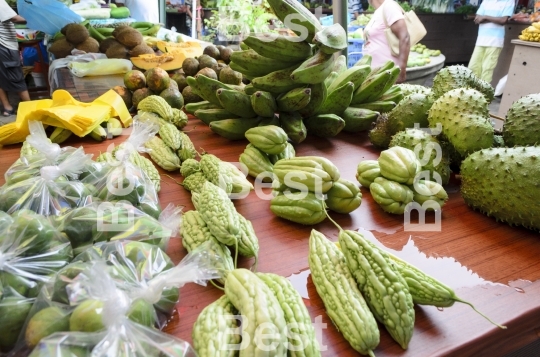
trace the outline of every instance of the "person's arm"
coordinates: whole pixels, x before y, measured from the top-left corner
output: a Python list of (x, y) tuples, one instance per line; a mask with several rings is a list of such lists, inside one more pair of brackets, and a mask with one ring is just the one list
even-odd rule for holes
[(506, 24), (508, 20), (508, 16), (498, 17), (487, 16), (481, 15), (476, 15), (474, 22), (477, 24), (485, 23), (487, 22), (491, 22), (497, 24), (502, 25)]
[(22, 16), (18, 15), (15, 16), (10, 19), (11, 22), (16, 23), (21, 23), (23, 24), (27, 22)]
[(399, 54), (397, 57), (396, 63), (400, 69), (400, 73), (396, 83), (403, 83), (406, 79), (406, 67), (410, 50), (410, 39), (406, 24), (404, 19), (400, 19), (392, 24), (390, 28), (394, 34), (399, 40)]

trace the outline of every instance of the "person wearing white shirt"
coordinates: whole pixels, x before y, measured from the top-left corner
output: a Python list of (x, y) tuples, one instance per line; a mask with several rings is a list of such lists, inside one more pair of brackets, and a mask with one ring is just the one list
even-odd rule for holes
[(159, 23), (159, 7), (158, 0), (116, 0), (115, 3), (119, 6), (123, 6), (127, 7), (130, 11), (130, 16), (137, 21), (155, 23)]

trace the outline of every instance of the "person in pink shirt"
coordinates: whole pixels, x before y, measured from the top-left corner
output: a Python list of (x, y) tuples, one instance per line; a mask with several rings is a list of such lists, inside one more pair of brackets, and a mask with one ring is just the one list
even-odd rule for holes
[[(396, 83), (403, 83), (406, 79), (406, 66), (410, 50), (410, 44), (409, 35), (402, 10), (399, 4), (393, 0), (369, 0), (370, 5), (374, 7), (375, 11), (371, 19), (364, 29), (365, 41), (363, 52), (372, 56), (372, 67), (377, 67), (382, 65), (390, 59), (399, 67), (401, 71)], [(399, 56), (393, 56), (386, 38), (385, 32), (386, 26), (383, 15), (386, 17), (386, 22), (400, 42), (399, 47)]]

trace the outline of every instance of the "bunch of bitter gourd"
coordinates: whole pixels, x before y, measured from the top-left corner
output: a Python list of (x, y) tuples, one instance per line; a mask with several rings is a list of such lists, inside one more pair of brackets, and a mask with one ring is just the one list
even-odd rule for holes
[(439, 211), (448, 199), (448, 195), (442, 185), (429, 179), (431, 174), (429, 170), (424, 170), (414, 151), (398, 146), (394, 146), (387, 150), (382, 151), (378, 160), (364, 160), (358, 164), (356, 177), (361, 185), (369, 189), (373, 198), (381, 207), (384, 211), (394, 214), (403, 214), (415, 207), (422, 207), (428, 210)]
[[(457, 301), (470, 305), (478, 312), (473, 305), (459, 298), (451, 288), (406, 262), (379, 248), (357, 231), (344, 230), (339, 227), (338, 245), (334, 244), (321, 233), (315, 230), (311, 231), (308, 260), (314, 285), (325, 306), (327, 313), (342, 334), (355, 350), (363, 354), (374, 356), (373, 350), (378, 346), (380, 338), (377, 321), (384, 325), (391, 336), (402, 348), (406, 350), (413, 335), (415, 318), (414, 304), (430, 305), (440, 307), (450, 307)], [(507, 328), (496, 324), (480, 313), (486, 319), (500, 328)]]
[[(284, 357), (288, 355), (317, 357), (321, 355), (315, 336), (315, 331), (308, 311), (300, 295), (286, 278), (275, 274), (267, 273), (254, 273), (246, 269), (236, 269), (226, 274), (225, 283), (225, 295), (206, 307), (201, 313), (195, 323), (192, 332), (193, 346), (200, 357), (229, 356), (254, 356), (263, 355)], [(242, 349), (238, 352), (233, 347), (239, 347), (240, 341), (240, 334), (226, 333), (224, 325), (239, 332), (237, 317), (239, 312), (242, 316)], [(261, 331), (264, 331), (264, 343), (262, 339)]]

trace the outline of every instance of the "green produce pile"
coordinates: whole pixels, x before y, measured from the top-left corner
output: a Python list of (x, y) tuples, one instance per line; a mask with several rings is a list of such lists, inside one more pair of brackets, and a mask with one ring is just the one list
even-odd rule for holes
[[(369, 189), (373, 198), (381, 207), (384, 211), (394, 214), (403, 214), (412, 207), (414, 202), (429, 210), (440, 210), (449, 198), (442, 185), (437, 182), (441, 180), (441, 176), (435, 171), (429, 171), (427, 165), (422, 165), (414, 151), (401, 146), (394, 146), (389, 149), (382, 151), (378, 160), (364, 160), (357, 166), (357, 179), (362, 185)], [(437, 180), (431, 181), (426, 179), (420, 180), (419, 177), (430, 177), (434, 173)]]
[[(54, 350), (78, 351), (77, 356), (90, 356), (93, 350), (113, 356), (157, 356), (167, 351), (167, 356), (183, 356), (191, 350), (189, 344), (162, 333), (153, 327), (162, 328), (174, 309), (179, 297), (179, 287), (191, 282), (202, 282), (221, 276), (215, 269), (217, 257), (207, 254), (205, 246), (189, 255), (176, 267), (162, 250), (146, 243), (125, 241), (97, 245), (87, 251), (59, 272), (55, 279), (42, 290), (30, 312), (24, 335), (24, 344), (34, 349), (31, 356), (55, 356)], [(62, 333), (63, 339), (58, 339), (58, 333)]]
[(56, 272), (66, 266), (72, 258), (72, 250), (68, 240), (45, 217), (28, 210), (19, 210), (9, 215), (0, 211), (0, 352), (8, 352), (13, 349), (22, 330), (28, 315), (43, 284), (51, 280)]
[[(206, 357), (217, 356), (223, 345), (239, 343), (240, 334), (224, 334), (224, 326), (234, 329), (239, 328), (238, 321), (232, 315), (242, 314), (243, 324), (242, 334), (250, 337), (245, 347), (240, 351), (239, 356), (255, 356), (268, 353), (264, 351), (264, 346), (272, 345), (277, 346), (270, 355), (281, 356), (287, 356), (287, 346), (301, 356), (321, 356), (314, 330), (309, 313), (300, 295), (287, 279), (278, 275), (269, 273), (254, 273), (246, 269), (236, 269), (226, 274), (225, 285), (225, 295), (206, 307), (199, 315), (193, 327), (192, 336), (194, 348), (200, 357)], [(257, 343), (261, 337), (260, 325), (265, 323), (265, 344)], [(227, 353), (222, 355), (236, 355), (234, 351), (220, 351)]]
[[(354, 349), (364, 355), (374, 356), (373, 350), (379, 345), (379, 330), (377, 322), (382, 323), (393, 339), (405, 350), (413, 336), (415, 314), (413, 303), (441, 307), (451, 307), (456, 301), (470, 305), (476, 311), (473, 305), (457, 297), (452, 289), (409, 264), (380, 249), (357, 232), (339, 228), (339, 239), (338, 246), (325, 237), (322, 233), (312, 230), (309, 242), (309, 265), (314, 285), (325, 306), (327, 313), (337, 328)], [(507, 328), (496, 324), (481, 314), (489, 321), (501, 328)]]
[(338, 24), (322, 28), (318, 20), (300, 4), (293, 1), (274, 0), (269, 2), (277, 17), (283, 21), (289, 14), (298, 17), (298, 23), (308, 30), (307, 37), (304, 41), (294, 42), (285, 36), (277, 36), (273, 34), (260, 34), (247, 37), (241, 44), (242, 50), (233, 52), (230, 56), (230, 69), (240, 73), (248, 84), (226, 84), (219, 75), (219, 80), (200, 72), (186, 78), (190, 91), (202, 98), (203, 102), (187, 104), (186, 110), (207, 123), (212, 131), (230, 140), (242, 140), (249, 129), (270, 124), (281, 126), (291, 141), (297, 144), (304, 140), (306, 132), (321, 137), (332, 137), (342, 131), (355, 132), (368, 129), (380, 112), (392, 109), (401, 98), (400, 88), (391, 88), (399, 75), (399, 69), (391, 60), (378, 68), (370, 68), (371, 56), (365, 56), (352, 68), (347, 69), (346, 57), (333, 55), (348, 46), (346, 31)]
[(436, 50), (428, 49), (424, 44), (418, 43), (410, 48), (411, 53), (417, 53), (417, 56), (410, 56), (407, 63), (407, 67), (420, 67), (429, 64), (431, 61), (431, 57), (436, 57), (441, 55), (441, 50)]

